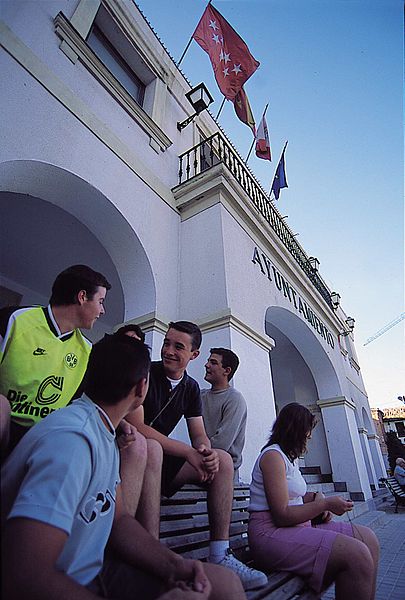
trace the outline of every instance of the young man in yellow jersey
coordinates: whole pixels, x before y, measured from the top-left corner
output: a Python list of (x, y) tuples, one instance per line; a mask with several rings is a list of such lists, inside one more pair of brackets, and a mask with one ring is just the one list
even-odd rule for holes
[(0, 311), (0, 389), (1, 445), (4, 453), (10, 451), (29, 428), (55, 410), (67, 405), (75, 394), (86, 370), (91, 344), (81, 333), (80, 328), (91, 329), (98, 318), (105, 313), (104, 299), (111, 286), (103, 275), (84, 265), (74, 265), (61, 272), (54, 281), (48, 307), (6, 307)]

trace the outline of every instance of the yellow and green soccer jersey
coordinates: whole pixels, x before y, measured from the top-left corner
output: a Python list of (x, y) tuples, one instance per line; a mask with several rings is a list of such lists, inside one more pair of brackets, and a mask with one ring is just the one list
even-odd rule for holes
[(50, 307), (31, 307), (14, 310), (11, 314), (4, 308), (0, 317), (0, 332), (3, 338), (0, 348), (0, 392), (6, 396), (10, 403), (12, 420), (28, 428), (52, 412), (67, 405), (79, 387), (86, 369), (91, 348), (91, 344), (78, 329), (61, 335), (52, 314)]

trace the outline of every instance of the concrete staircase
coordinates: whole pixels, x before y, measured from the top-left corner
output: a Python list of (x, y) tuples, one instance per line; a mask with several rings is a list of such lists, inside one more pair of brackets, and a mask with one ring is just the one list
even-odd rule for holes
[[(383, 523), (387, 515), (383, 510), (389, 498), (389, 492), (385, 489), (379, 489), (373, 492), (373, 497), (366, 501), (355, 501), (353, 510), (341, 516), (334, 516), (334, 520), (349, 521), (375, 529)], [(322, 475), (319, 467), (302, 467), (301, 471), (307, 483), (308, 491), (321, 492), (326, 496), (338, 495), (350, 500), (350, 494), (347, 490), (347, 486), (345, 482), (332, 482), (330, 475)]]

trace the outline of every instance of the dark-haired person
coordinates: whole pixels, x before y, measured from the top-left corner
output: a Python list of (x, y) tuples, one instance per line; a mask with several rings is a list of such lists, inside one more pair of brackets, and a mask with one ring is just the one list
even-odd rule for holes
[[(324, 497), (322, 493), (307, 492), (306, 483), (298, 468), (298, 457), (303, 454), (315, 423), (315, 418), (307, 408), (297, 403), (290, 403), (282, 408), (275, 422), (268, 442), (261, 451), (252, 471), (249, 530), (249, 545), (255, 562), (262, 568), (289, 571), (302, 576), (318, 594), (334, 581), (336, 600), (347, 600), (352, 597), (358, 600), (370, 600), (374, 599), (379, 550), (377, 538), (371, 530), (365, 527), (345, 522), (331, 522), (331, 513), (341, 515), (353, 508), (353, 503), (338, 496)], [(316, 525), (310, 522), (315, 519), (321, 523)]]
[(133, 337), (145, 343), (145, 334), (139, 325), (133, 323), (129, 323), (120, 327), (114, 334), (119, 336), (122, 335), (126, 335), (130, 337)]
[(238, 470), (242, 462), (242, 451), (244, 446), (247, 414), (246, 402), (242, 394), (229, 384), (239, 365), (239, 358), (232, 350), (219, 347), (210, 349), (210, 355), (205, 365), (205, 380), (211, 384), (211, 389), (201, 389), (202, 409), (205, 429), (210, 440), (212, 447), (223, 449), (231, 455), (235, 472), (235, 480), (238, 479)]
[[(234, 557), (229, 548), (229, 530), (232, 506), (234, 473), (232, 460), (229, 454), (222, 450), (213, 449), (204, 427), (199, 386), (197, 382), (187, 374), (186, 368), (190, 361), (198, 357), (202, 338), (201, 331), (196, 324), (186, 321), (170, 322), (161, 350), (161, 361), (153, 362), (151, 368), (149, 390), (144, 403), (128, 416), (128, 420), (147, 438), (156, 440), (161, 444), (164, 454), (162, 473), (162, 493), (169, 497), (185, 483), (197, 483), (207, 486), (207, 498), (210, 523), (210, 561), (227, 567), (238, 574), (245, 589), (258, 587), (267, 583), (267, 577), (259, 571), (249, 568)], [(168, 437), (183, 416), (186, 420), (191, 445)]]
[[(136, 427), (124, 419), (117, 430), (118, 442), (121, 452), (120, 470), (122, 493), (127, 511), (137, 519), (147, 530), (150, 534), (159, 540), (160, 526), (161, 473), (163, 453), (160, 444), (154, 440), (146, 439), (138, 432)], [(134, 338), (144, 343), (145, 335), (139, 325), (132, 323), (119, 327), (113, 335), (115, 338), (124, 337)]]
[(179, 587), (162, 596), (162, 600), (208, 600), (212, 588), (212, 597), (223, 600), (241, 600), (245, 597), (238, 578), (224, 569), (182, 558), (159, 543), (124, 509), (119, 481), (119, 456), (115, 433), (117, 425), (128, 413), (142, 404), (147, 390), (150, 359), (148, 348), (141, 342), (127, 337), (119, 339), (112, 336), (94, 345), (89, 360), (84, 384), (85, 394), (68, 406), (55, 412), (30, 429), (4, 463), (1, 475), (2, 495), (2, 585), (3, 597), (12, 600), (30, 599), (35, 600), (91, 600), (97, 598), (119, 598), (123, 600), (148, 600), (158, 598), (167, 583)]
[(98, 318), (105, 313), (104, 304), (105, 296), (111, 286), (103, 275), (84, 265), (74, 265), (61, 272), (54, 281), (48, 307), (39, 306), (26, 308), (6, 307), (0, 311), (0, 408), (3, 451), (14, 446), (29, 428), (55, 410), (67, 405), (79, 387), (86, 369), (91, 344), (83, 335), (79, 329), (91, 329)]

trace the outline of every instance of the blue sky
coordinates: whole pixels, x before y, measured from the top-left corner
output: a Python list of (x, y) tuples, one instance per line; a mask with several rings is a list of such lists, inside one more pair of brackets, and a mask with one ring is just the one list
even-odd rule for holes
[[(404, 213), (403, 190), (403, 6), (402, 0), (214, 0), (213, 4), (239, 33), (261, 65), (245, 86), (257, 124), (267, 101), (269, 106), (266, 116), (270, 134), (273, 163), (250, 157), (249, 165), (265, 189), (269, 189), (282, 147), (287, 138), (286, 167), (289, 188), (283, 190), (277, 205), (306, 251), (320, 260), (320, 271), (328, 286), (341, 294), (344, 311), (356, 319), (355, 339), (358, 356), (371, 406), (402, 406), (395, 398), (405, 394), (405, 372), (404, 321), (364, 347), (365, 340), (404, 311)], [(207, 3), (202, 0), (139, 0), (137, 3), (174, 59), (179, 59)], [(210, 112), (216, 116), (223, 98), (215, 82), (208, 57), (194, 41), (180, 66), (192, 85), (204, 81), (215, 100)], [(243, 157), (247, 155), (252, 140), (249, 128), (238, 121), (231, 104), (227, 101), (218, 121)]]

